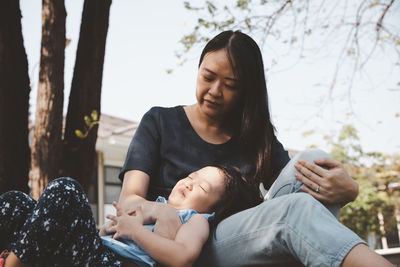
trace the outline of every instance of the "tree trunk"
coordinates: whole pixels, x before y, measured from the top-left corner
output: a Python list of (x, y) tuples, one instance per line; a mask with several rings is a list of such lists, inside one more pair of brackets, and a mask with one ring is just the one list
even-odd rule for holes
[(25, 192), (29, 192), (28, 183), (29, 158), (28, 129), (28, 115), (30, 86), (27, 57), (23, 44), (23, 40), (21, 28), (21, 13), (18, 0), (2, 0), (0, 3), (0, 194), (9, 190), (19, 190)]
[(60, 173), (59, 164), (62, 151), (62, 133), (64, 76), (65, 32), (66, 13), (64, 4), (64, 0), (43, 0), (42, 5), (42, 30), (41, 53), (38, 90), (35, 120), (35, 128), (31, 153), (32, 159), (31, 163), (32, 193), (33, 198), (37, 199), (49, 181), (57, 177)]
[(94, 172), (95, 156), (96, 158), (95, 148), (98, 126), (94, 126), (86, 138), (80, 139), (75, 134), (75, 129), (85, 130), (84, 115), (90, 115), (92, 110), (96, 110), (100, 113), (100, 108), (102, 77), (106, 38), (108, 29), (109, 13), (111, 0), (85, 0), (83, 12), (77, 53), (69, 101), (65, 132), (64, 143), (63, 175), (72, 177), (78, 180), (82, 185), (85, 190), (87, 190), (90, 179)]

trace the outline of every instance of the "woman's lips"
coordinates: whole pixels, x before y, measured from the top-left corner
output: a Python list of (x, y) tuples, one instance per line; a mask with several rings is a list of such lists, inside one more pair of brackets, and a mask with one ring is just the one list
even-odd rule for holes
[(221, 105), (222, 104), (206, 99), (204, 99), (205, 104), (210, 107), (215, 108)]

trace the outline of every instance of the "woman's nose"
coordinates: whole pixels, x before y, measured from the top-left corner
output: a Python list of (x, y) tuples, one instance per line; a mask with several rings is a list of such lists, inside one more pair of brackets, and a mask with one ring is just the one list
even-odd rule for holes
[(212, 95), (214, 97), (218, 97), (222, 96), (221, 87), (221, 86), (220, 82), (214, 82), (211, 86), (211, 87), (208, 91), (208, 93)]

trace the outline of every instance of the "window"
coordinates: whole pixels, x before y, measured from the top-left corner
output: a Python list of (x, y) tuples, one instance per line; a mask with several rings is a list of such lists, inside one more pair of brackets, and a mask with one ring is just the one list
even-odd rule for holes
[(122, 184), (118, 177), (119, 174), (121, 169), (120, 167), (106, 166), (104, 167), (105, 173), (105, 204), (112, 204), (113, 201), (118, 201), (122, 185)]

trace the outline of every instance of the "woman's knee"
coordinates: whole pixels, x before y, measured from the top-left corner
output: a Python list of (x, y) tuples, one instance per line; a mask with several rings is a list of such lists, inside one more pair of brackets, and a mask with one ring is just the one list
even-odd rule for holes
[(81, 186), (75, 179), (68, 177), (59, 177), (61, 178), (57, 178), (50, 182), (45, 189), (45, 191), (52, 190), (50, 191), (58, 190), (75, 192), (79, 191), (83, 191), (82, 187)]
[(48, 187), (52, 185), (60, 186), (63, 185), (79, 185), (79, 183), (74, 179), (70, 177), (60, 177), (51, 181), (48, 185)]
[(19, 191), (14, 190), (3, 193), (0, 197), (0, 205), (3, 209), (1, 210), (10, 209), (27, 210), (29, 211), (35, 207), (36, 201), (31, 198), (30, 196), (25, 193), (20, 191)]
[(295, 157), (296, 161), (300, 159), (306, 160), (308, 161), (312, 161), (316, 159), (323, 158), (331, 158), (331, 156), (327, 153), (322, 150), (318, 149), (308, 149), (298, 153)]
[(31, 198), (25, 193), (20, 191), (14, 190), (10, 191), (8, 191), (0, 195), (0, 197), (1, 201), (8, 200), (17, 200), (15, 199), (27, 200)]
[(321, 150), (317, 149), (309, 149), (300, 152), (286, 165), (276, 180), (271, 187), (265, 198), (266, 199), (270, 199), (285, 195), (291, 193), (295, 193), (301, 191), (301, 187), (303, 183), (295, 178), (295, 174), (297, 171), (294, 166), (300, 158), (301, 159), (306, 160), (310, 162), (317, 159), (322, 158), (330, 158), (329, 154)]
[[(86, 199), (85, 193), (82, 187), (75, 179), (67, 177), (62, 177), (53, 180), (48, 184), (39, 200), (40, 202), (49, 200), (56, 204), (71, 204), (75, 201), (80, 201)], [(69, 203), (63, 203), (67, 201)]]

